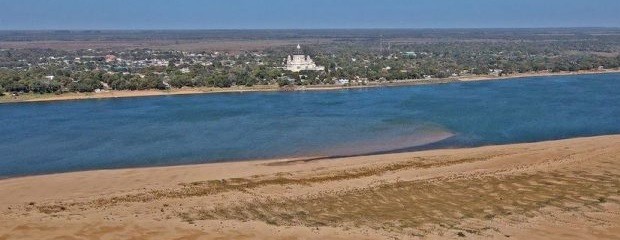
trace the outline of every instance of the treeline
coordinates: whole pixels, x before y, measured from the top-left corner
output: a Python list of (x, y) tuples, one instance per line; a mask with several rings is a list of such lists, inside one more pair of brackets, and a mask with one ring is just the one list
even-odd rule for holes
[(381, 79), (389, 80), (406, 79), (419, 79), (428, 76), (435, 78), (441, 78), (465, 74), (488, 75), (493, 69), (501, 70), (503, 74), (507, 74), (546, 71), (552, 72), (590, 70), (600, 67), (607, 69), (614, 69), (620, 67), (620, 42), (598, 41), (594, 40), (584, 43), (576, 41), (556, 42), (465, 42), (419, 43), (412, 44), (404, 43), (393, 43), (388, 50), (369, 45), (365, 45), (325, 46), (329, 51), (316, 53), (315, 60), (321, 65), (327, 66), (328, 77), (352, 79), (359, 77), (374, 81)]
[(335, 79), (351, 79), (362, 78), (368, 81), (414, 79), (420, 79), (430, 76), (437, 78), (446, 78), (466, 70), (471, 74), (486, 75), (492, 69), (502, 69), (504, 74), (520, 73), (545, 70), (553, 72), (591, 70), (602, 66), (609, 69), (620, 67), (620, 57), (605, 57), (594, 55), (569, 55), (554, 57), (535, 57), (515, 60), (496, 58), (489, 58), (483, 61), (475, 58), (468, 62), (459, 64), (458, 59), (416, 58), (405, 57), (397, 59), (377, 58), (366, 62), (359, 60), (354, 61), (335, 58), (317, 58), (320, 65), (324, 63), (328, 69), (324, 72), (311, 72), (291, 73), (278, 68), (263, 66), (246, 67), (200, 66), (190, 66), (190, 73), (182, 73), (178, 67), (169, 67), (162, 69), (148, 68), (132, 73), (110, 73), (102, 71), (80, 71), (60, 70), (52, 71), (36, 68), (25, 70), (0, 70), (0, 92), (9, 92), (57, 93), (70, 92), (92, 92), (97, 89), (130, 90), (162, 89), (189, 87), (217, 87), (224, 88), (239, 85), (249, 86), (258, 85), (277, 84), (281, 86), (290, 84), (301, 85), (333, 84)]
[(262, 66), (254, 68), (242, 68), (220, 69), (213, 67), (193, 66), (191, 73), (182, 73), (177, 67), (169, 67), (162, 69), (153, 68), (143, 69), (136, 73), (111, 73), (100, 71), (85, 71), (77, 72), (61, 70), (51, 71), (38, 68), (26, 70), (0, 70), (0, 92), (47, 93), (80, 92), (92, 92), (98, 89), (127, 90), (137, 90), (179, 88), (184, 87), (217, 87), (224, 88), (236, 85), (252, 86), (258, 84), (265, 85), (271, 83), (277, 83), (278, 78), (282, 77), (282, 70), (275, 68), (270, 68)]
[(53, 79), (44, 77), (47, 75), (45, 75), (35, 69), (31, 70), (22, 71), (12, 70), (6, 70), (0, 71), (0, 87), (3, 91), (10, 92), (23, 92), (46, 93), (60, 93), (65, 91), (78, 92), (91, 92), (97, 89), (101, 89), (103, 86), (101, 82), (96, 79), (98, 73), (94, 72), (90, 72), (70, 74), (69, 73), (56, 75)]
[(613, 69), (620, 67), (620, 43), (609, 36), (600, 39), (541, 41), (490, 41), (454, 42), (390, 43), (388, 47), (378, 47), (373, 41), (365, 42), (319, 43), (305, 47), (304, 51), (313, 57), (317, 65), (325, 66), (327, 71), (292, 73), (281, 69), (284, 60), (292, 48), (279, 46), (258, 53), (220, 54), (201, 53), (204, 57), (192, 59), (177, 51), (156, 52), (146, 49), (137, 49), (117, 54), (124, 59), (143, 59), (153, 56), (167, 61), (169, 66), (145, 67), (123, 63), (108, 63), (101, 59), (79, 62), (54, 60), (55, 55), (70, 58), (89, 54), (88, 49), (69, 52), (45, 49), (33, 50), (0, 50), (0, 92), (60, 93), (65, 92), (91, 92), (97, 89), (130, 90), (161, 89), (188, 87), (220, 87), (264, 85), (268, 84), (287, 85), (333, 84), (338, 79), (363, 79), (370, 81), (434, 78), (443, 78), (465, 74), (486, 75), (497, 68), (503, 74), (545, 71), (551, 72), (588, 70), (600, 68)]

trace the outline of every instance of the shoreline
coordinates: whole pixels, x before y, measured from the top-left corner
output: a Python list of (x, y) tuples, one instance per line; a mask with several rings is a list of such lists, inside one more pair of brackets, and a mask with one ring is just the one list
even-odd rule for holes
[[(456, 149), (445, 149), (351, 157), (303, 162), (293, 159), (265, 160), (162, 167), (87, 171), (13, 178), (0, 180), (0, 236), (4, 239), (31, 239), (71, 237), (116, 239), (120, 238), (177, 239), (305, 239), (309, 238), (364, 239), (422, 238), (429, 239), (461, 238), (472, 239), (494, 239), (499, 238), (528, 239), (533, 235), (543, 238), (564, 239), (612, 239), (620, 233), (620, 158), (620, 134), (550, 141)], [(384, 224), (398, 221), (398, 225)]]
[(600, 135), (568, 138), (564, 139), (546, 140), (531, 142), (514, 143), (495, 145), (486, 145), (473, 147), (451, 148), (434, 148), (408, 151), (394, 150), (388, 151), (372, 152), (363, 154), (343, 155), (333, 156), (321, 155), (292, 157), (253, 159), (247, 159), (199, 163), (158, 165), (130, 167), (92, 169), (61, 172), (55, 172), (36, 174), (31, 174), (8, 176), (0, 177), (0, 184), (4, 181), (17, 179), (38, 178), (42, 178), (75, 174), (96, 174), (100, 172), (133, 171), (166, 170), (166, 169), (204, 167), (210, 166), (227, 165), (253, 165), (251, 164), (270, 166), (282, 166), (311, 163), (311, 162), (336, 161), (344, 159), (365, 158), (380, 158), (383, 156), (421, 153), (428, 152), (434, 152), (468, 150), (486, 148), (498, 148), (523, 145), (534, 145), (583, 139), (612, 137), (616, 137), (620, 138), (620, 134), (609, 134), (607, 135)]
[[(229, 88), (216, 88), (212, 87), (190, 88), (186, 88), (166, 90), (138, 90), (134, 91), (126, 90), (110, 90), (99, 93), (66, 93), (58, 95), (52, 94), (34, 94), (30, 93), (16, 97), (6, 96), (0, 96), (0, 104), (38, 102), (45, 102), (66, 101), (99, 99), (122, 98), (150, 97), (157, 96), (194, 95), (202, 94), (223, 93), (279, 92), (288, 90), (272, 85), (258, 85), (253, 87), (237, 86)], [(505, 80), (534, 77), (568, 76), (577, 75), (586, 75), (609, 74), (620, 73), (620, 69), (609, 69), (607, 70), (593, 70), (573, 72), (559, 72), (555, 73), (549, 72), (527, 73), (508, 75), (510, 76), (473, 76), (454, 78), (436, 79), (424, 80), (426, 79), (405, 80), (401, 80), (385, 83), (371, 83), (367, 85), (348, 86), (330, 85), (297, 86), (295, 89), (287, 91), (326, 91), (369, 88), (410, 86), (444, 84), (448, 83)]]

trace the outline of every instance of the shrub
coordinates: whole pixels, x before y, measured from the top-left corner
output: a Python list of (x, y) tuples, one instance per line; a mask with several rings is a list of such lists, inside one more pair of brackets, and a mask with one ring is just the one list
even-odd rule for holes
[(70, 91), (79, 92), (92, 92), (96, 89), (100, 89), (103, 87), (101, 83), (99, 81), (91, 79), (85, 79), (87, 80), (83, 80), (76, 82), (74, 82), (70, 83), (68, 87), (69, 87)]
[(169, 82), (169, 83), (171, 86), (176, 88), (180, 88), (184, 86), (192, 87), (194, 86), (194, 82), (192, 80), (188, 75), (182, 74), (180, 75), (178, 75), (172, 76)]

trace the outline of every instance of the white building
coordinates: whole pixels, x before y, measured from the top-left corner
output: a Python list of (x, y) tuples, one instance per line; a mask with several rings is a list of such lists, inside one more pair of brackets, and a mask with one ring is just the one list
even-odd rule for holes
[(308, 71), (323, 71), (326, 69), (322, 66), (317, 66), (311, 58), (312, 57), (304, 55), (301, 51), (301, 46), (297, 44), (297, 49), (294, 55), (287, 57), (286, 63), (286, 67), (285, 69), (293, 72)]
[(502, 74), (503, 70), (499, 69), (490, 69), (489, 71), (489, 75), (496, 76), (500, 76)]
[(348, 79), (340, 79), (336, 80), (336, 83), (340, 85), (345, 85), (350, 83), (350, 80)]

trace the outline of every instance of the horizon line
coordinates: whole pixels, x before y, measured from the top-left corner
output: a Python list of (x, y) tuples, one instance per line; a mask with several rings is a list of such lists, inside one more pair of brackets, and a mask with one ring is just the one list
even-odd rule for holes
[(279, 30), (319, 30), (475, 30), (479, 29), (494, 30), (521, 29), (525, 30), (530, 29), (534, 30), (538, 29), (542, 30), (547, 29), (620, 29), (620, 26), (611, 27), (609, 26), (578, 26), (572, 27), (565, 26), (561, 27), (413, 27), (409, 28), (403, 27), (376, 27), (342, 28), (139, 28), (133, 29), (111, 28), (77, 28), (73, 29), (69, 28), (65, 29), (60, 28), (56, 29), (0, 29), (0, 31), (253, 31), (260, 30), (258, 31)]

